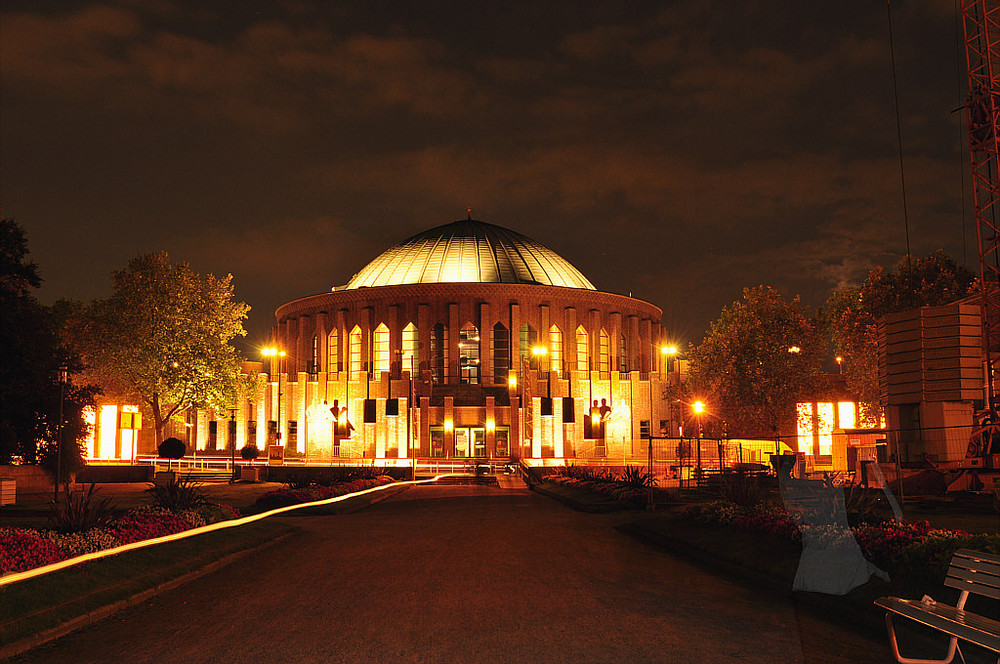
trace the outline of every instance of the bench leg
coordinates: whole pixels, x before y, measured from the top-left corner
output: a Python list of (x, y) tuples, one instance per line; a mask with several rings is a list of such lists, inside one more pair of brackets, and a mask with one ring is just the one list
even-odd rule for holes
[(900, 664), (949, 664), (954, 659), (957, 649), (957, 637), (951, 637), (948, 650), (944, 659), (931, 659), (909, 658), (902, 656), (899, 652), (897, 641), (892, 620), (892, 613), (886, 612), (886, 622), (893, 654)]

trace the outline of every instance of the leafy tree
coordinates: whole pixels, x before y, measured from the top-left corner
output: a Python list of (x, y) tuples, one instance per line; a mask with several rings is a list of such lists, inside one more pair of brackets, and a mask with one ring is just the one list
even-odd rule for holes
[[(28, 245), (22, 228), (12, 219), (0, 219), (0, 463), (9, 463), (16, 458), (24, 463), (43, 463), (54, 471), (58, 455), (56, 441), (61, 428), (63, 438), (63, 477), (83, 464), (83, 454), (80, 442), (88, 427), (83, 418), (83, 409), (93, 403), (94, 389), (70, 383), (62, 387), (59, 383), (59, 367), (66, 367), (70, 378), (81, 371), (81, 362), (64, 347), (58, 334), (59, 306), (51, 309), (39, 303), (31, 293), (42, 281), (36, 265), (28, 260)], [(63, 420), (59, 420), (61, 388)]]
[(843, 369), (848, 387), (862, 403), (862, 423), (871, 426), (877, 425), (881, 414), (878, 374), (878, 321), (886, 315), (925, 306), (946, 305), (973, 294), (977, 288), (977, 278), (968, 270), (958, 265), (939, 249), (925, 258), (901, 261), (893, 272), (887, 272), (880, 267), (873, 268), (861, 284), (840, 289), (832, 294), (824, 307), (823, 316), (830, 328), (835, 351), (844, 358)]
[(212, 275), (198, 275), (185, 263), (172, 263), (166, 251), (138, 256), (124, 270), (113, 272), (114, 292), (110, 299), (93, 301), (67, 330), (89, 367), (89, 376), (110, 395), (139, 402), (154, 426), (156, 443), (162, 442), (164, 428), (170, 418), (191, 407), (221, 408), (235, 402), (242, 359), (230, 342), (235, 336), (246, 336), (243, 324), (250, 306), (234, 300), (231, 274), (220, 280)]
[(157, 449), (158, 457), (168, 459), (168, 470), (172, 460), (184, 458), (187, 450), (186, 444), (178, 438), (173, 437), (169, 437), (158, 444)]
[(783, 425), (789, 420), (799, 396), (812, 387), (819, 372), (823, 353), (816, 323), (807, 307), (801, 305), (798, 298), (787, 302), (778, 291), (766, 286), (744, 289), (742, 298), (724, 308), (703, 342), (690, 352), (690, 378), (692, 392), (708, 400), (713, 413), (727, 422), (731, 433), (748, 436), (779, 436)]

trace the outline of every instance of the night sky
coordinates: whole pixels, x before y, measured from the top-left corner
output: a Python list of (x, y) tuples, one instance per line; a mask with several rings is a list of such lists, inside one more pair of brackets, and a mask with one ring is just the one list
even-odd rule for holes
[[(892, 266), (906, 253), (886, 7), (879, 1), (611, 2), (281, 2), (185, 3), (157, 0), (92, 3), (4, 0), (0, 20), (0, 207), (26, 229), (31, 253), (45, 281), (38, 297), (88, 299), (110, 295), (110, 273), (139, 253), (164, 249), (200, 271), (234, 275), (238, 298), (252, 305), (249, 342), (262, 342), (278, 304), (343, 284), (379, 252), (417, 232), (467, 216), (508, 227), (547, 245), (581, 270), (599, 289), (647, 299), (664, 309), (664, 325), (682, 341), (699, 341), (709, 322), (748, 285), (768, 284), (817, 306), (837, 287), (859, 279), (875, 264)], [(966, 86), (954, 2), (901, 0), (892, 6), (911, 246), (916, 256), (941, 248), (963, 263), (976, 260), (969, 190), (960, 107)]]

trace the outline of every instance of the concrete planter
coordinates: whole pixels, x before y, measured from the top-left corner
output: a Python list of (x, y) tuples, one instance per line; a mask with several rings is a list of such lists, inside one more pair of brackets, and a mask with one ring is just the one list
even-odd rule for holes
[(240, 481), (257, 483), (263, 481), (262, 476), (263, 467), (258, 466), (242, 466), (240, 469)]

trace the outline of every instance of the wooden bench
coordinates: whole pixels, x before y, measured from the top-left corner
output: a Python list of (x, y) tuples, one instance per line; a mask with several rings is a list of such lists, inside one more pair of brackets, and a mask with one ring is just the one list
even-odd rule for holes
[[(958, 640), (970, 642), (1000, 654), (1000, 621), (964, 610), (969, 594), (979, 595), (1000, 602), (1000, 556), (964, 549), (956, 552), (952, 558), (944, 585), (960, 590), (960, 596), (955, 606), (937, 602), (926, 596), (921, 600), (912, 600), (893, 597), (883, 597), (875, 600), (875, 604), (886, 609), (886, 621), (892, 649), (897, 661), (903, 664), (947, 664), (953, 660), (956, 652), (961, 653)], [(937, 660), (908, 658), (900, 655), (892, 620), (892, 614), (898, 614), (951, 636), (946, 658)], [(994, 611), (992, 615), (1000, 615), (1000, 611)]]

